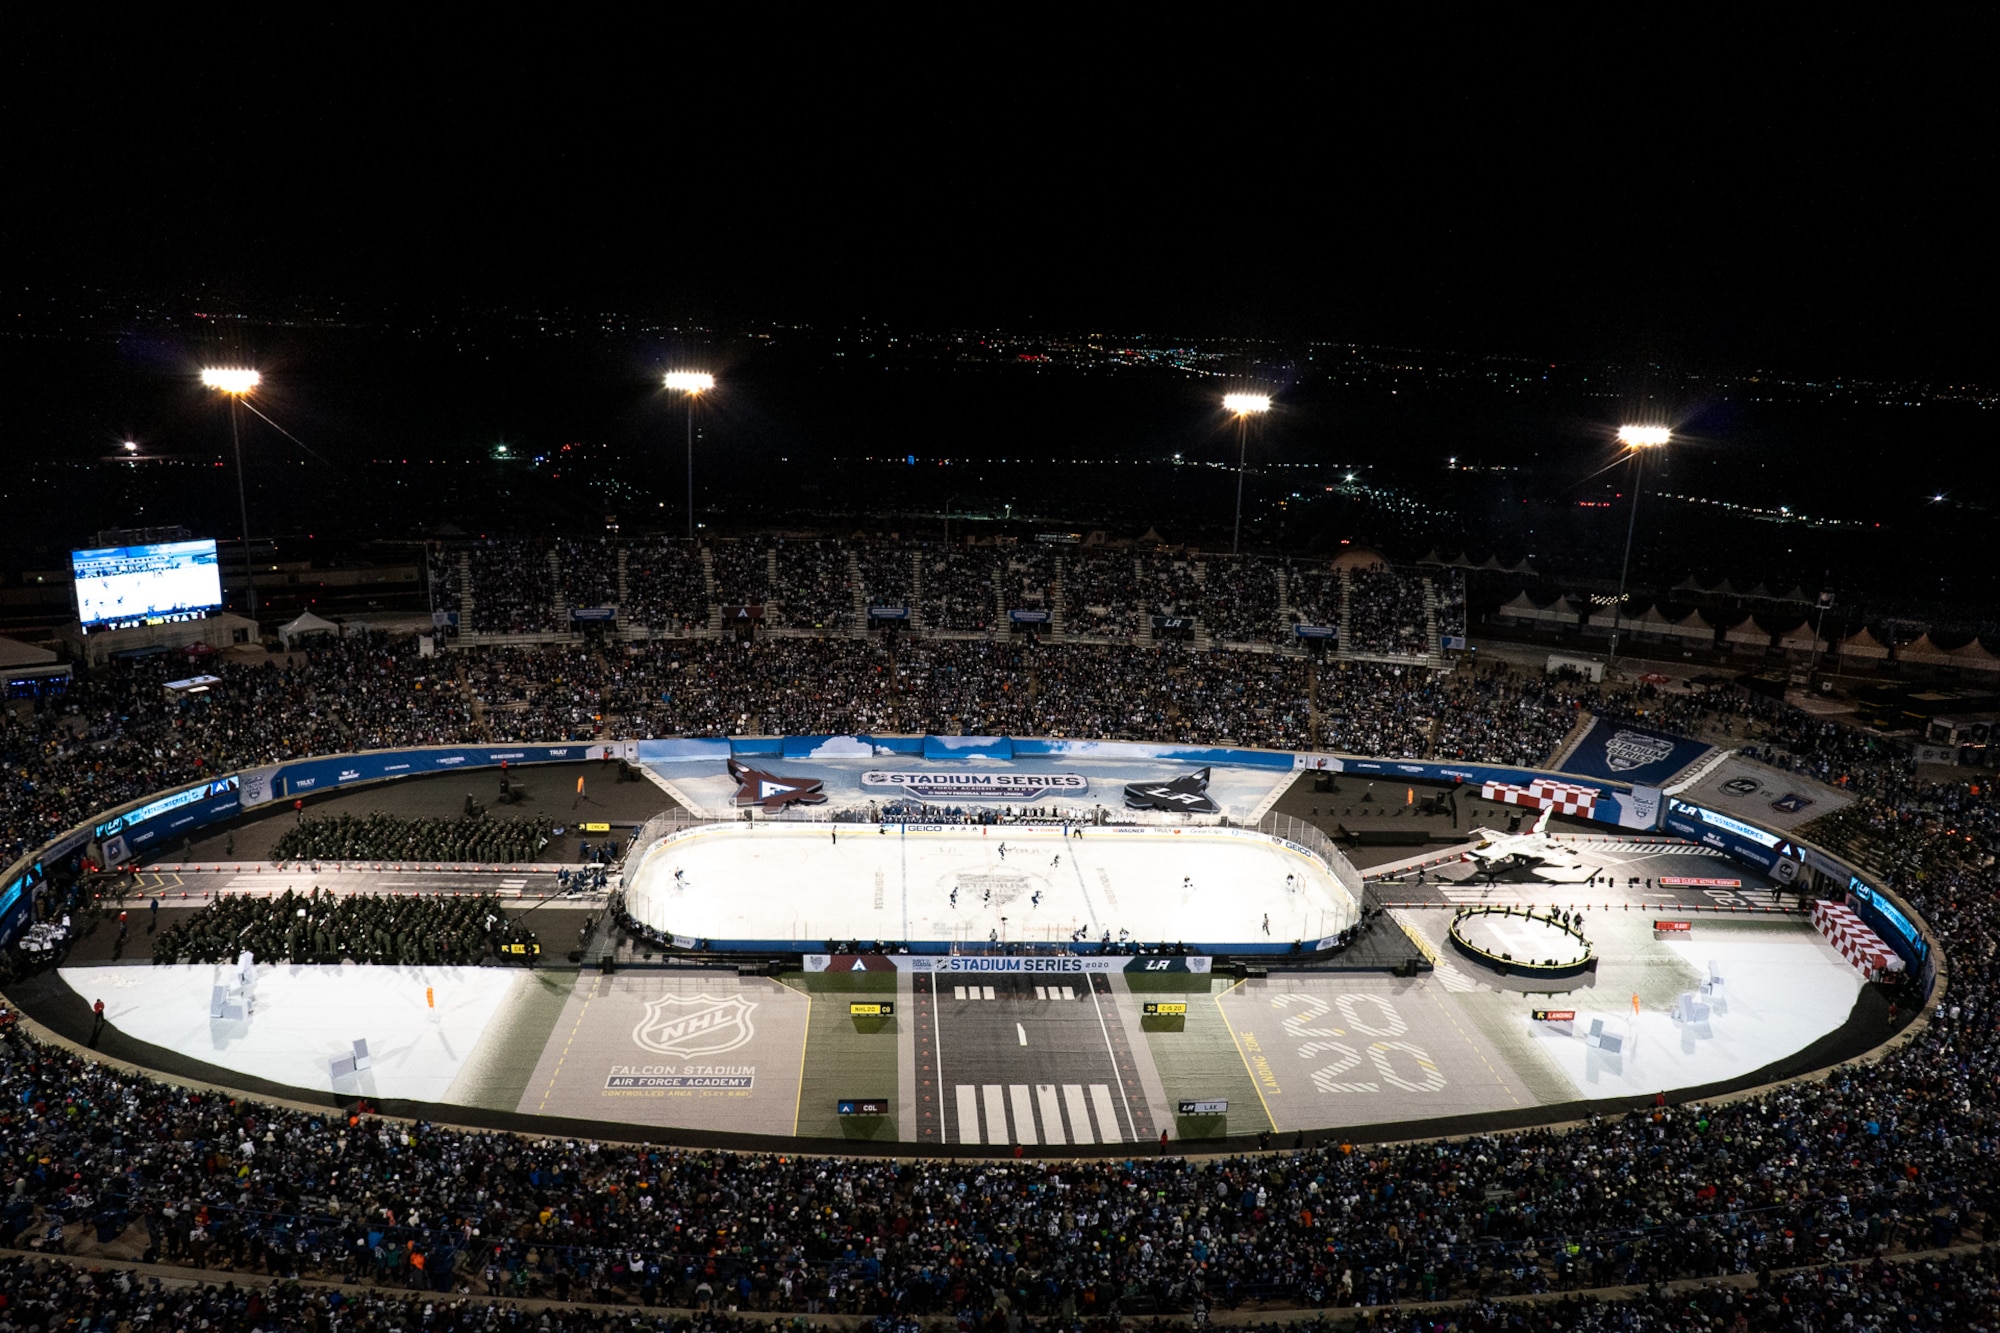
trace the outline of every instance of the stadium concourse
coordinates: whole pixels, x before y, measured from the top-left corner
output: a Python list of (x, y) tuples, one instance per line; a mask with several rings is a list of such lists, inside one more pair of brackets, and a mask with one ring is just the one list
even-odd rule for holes
[[(325, 1297), (272, 1282), (294, 1275), (424, 1291), (447, 1327), (507, 1317), (445, 1295), (591, 1297), (622, 1312), (555, 1311), (548, 1327), (653, 1326), (657, 1304), (875, 1315), (885, 1322), (1019, 1317), (1071, 1327), (1107, 1313), (1188, 1312), (1248, 1304), (1367, 1308), (1423, 1300), (1480, 1302), (1377, 1322), (1505, 1320), (1504, 1296), (1811, 1267), (1736, 1297), (1658, 1291), (1537, 1313), (1547, 1327), (1684, 1327), (1691, 1313), (1771, 1328), (1811, 1307), (1886, 1317), (1990, 1311), (1985, 1259), (1952, 1254), (1913, 1268), (1849, 1262), (1967, 1243), (1996, 1215), (1985, 1082), (1995, 1051), (1988, 958), (1954, 954), (1934, 1011), (1860, 979), (1789, 913), (1701, 917), (1693, 940), (1657, 940), (1635, 923), (1605, 948), (1666, 984), (1630, 987), (1645, 1011), (1719, 960), (1730, 986), (1703, 1034), (1635, 1032), (1624, 1062), (1722, 1049), (1785, 1002), (1847, 1035), (1847, 1045), (1807, 1040), (1788, 1064), (1738, 1052), (1753, 1076), (1799, 1075), (1892, 1039), (1869, 1063), (1727, 1101), (1705, 1088), (1656, 1102), (1649, 1070), (1562, 1133), (1498, 1134), (1547, 1113), (1421, 1120), (1410, 1101), (1485, 1081), (1519, 1098), (1527, 1078), (1492, 1070), (1493, 1039), (1469, 1005), (1520, 1016), (1530, 997), (1509, 985), (1355, 975), (1242, 981), (1169, 968), (975, 979), (873, 964), (737, 982), (770, 1006), (744, 1027), (796, 1052), (831, 1032), (845, 1048), (811, 1088), (804, 1060), (770, 1080), (797, 1105), (901, 1093), (902, 1062), (935, 1062), (938, 1142), (996, 1151), (1001, 1160), (916, 1161), (621, 1146), (614, 1123), (572, 1117), (549, 1139), (529, 1110), (469, 1107), (460, 1129), (351, 1115), (356, 1092), (305, 1100), (254, 1074), (213, 1081), (291, 1103), (209, 1095), (87, 1056), (92, 1038), (174, 1078), (178, 1056), (93, 1027), (85, 1000), (10, 950), (7, 994), (37, 1018), (5, 1026), (7, 1241), (88, 1258), (102, 1273), (14, 1265), (10, 1305), (46, 1318), (205, 1308), (214, 1326), (255, 1327), (261, 1310), (330, 1313)], [(1158, 735), (1185, 740), (1280, 741), (1300, 671), (1316, 670), (1324, 749), (1546, 763), (1593, 712), (1638, 711), (1688, 733), (1755, 722), (1774, 772), (1837, 775), (1846, 797), (1814, 832), (1865, 854), (1946, 945), (1992, 934), (1990, 797), (1970, 784), (1932, 783), (1816, 720), (1740, 694), (1670, 700), (1521, 676), (1259, 663), (1231, 689), (1221, 655), (1146, 649), (1061, 652), (982, 645), (912, 653), (950, 688), (884, 690), (870, 645), (799, 642), (726, 653), (648, 645), (616, 687), (595, 653), (561, 648), (519, 654), (493, 680), (526, 703), (544, 680), (617, 726), (719, 717), (760, 693), (828, 730), (866, 731), (883, 716), (1026, 721), (1005, 731), (1103, 734), (1141, 664), (1165, 679)], [(523, 716), (543, 725), (563, 714), (499, 708), (467, 683), (486, 668), (367, 637), (274, 669), (224, 665), (224, 698), (162, 706), (145, 663), (77, 682), (74, 713), (10, 714), (11, 832), (28, 847), (127, 797), (284, 756), (493, 737)], [(516, 982), (505, 1020), (561, 1034), (486, 1069), (486, 1092), (608, 1091), (607, 1078), (741, 1079), (734, 1050), (686, 1053), (688, 1025), (658, 1034), (675, 1074), (566, 1072), (564, 1052), (593, 1032), (655, 1029), (678, 982), (671, 971), (550, 972), (488, 972)], [(1272, 1154), (1077, 1157), (1084, 1139), (1146, 1142), (1174, 1116), (1165, 1065), (1220, 1079), (1232, 1061), (1262, 1113)], [(1659, 903), (1660, 879), (1738, 879), (1748, 907), (1786, 905), (1747, 874), (1679, 874), (1694, 852), (1637, 846), (1592, 881), (1536, 882), (1528, 865), (1494, 875), (1489, 890), (1582, 909), (1592, 930), (1626, 898)], [(1372, 1082), (1388, 1113), (1313, 1134), (1270, 1112), (1270, 1078), (1313, 1080), (1245, 1049), (1244, 1034), (1305, 1039), (1344, 1083)], [(162, 1262), (172, 1283), (225, 1263), (254, 1292), (144, 1287), (120, 1262)], [(1410, 1004), (1444, 1007), (1467, 1048), (1454, 1058), (1411, 1040)], [(1042, 1034), (1098, 1027), (1104, 1075), (1054, 1060), (1083, 1042)], [(1326, 804), (1323, 826), (1349, 820), (1306, 777), (1279, 795), (1278, 809)], [(349, 1317), (393, 1318), (398, 1296), (344, 1296)], [(708, 1085), (716, 1124), (752, 1122), (726, 1085)], [(91, 919), (85, 898), (44, 891), (39, 913)], [(642, 982), (613, 1023), (584, 1024), (585, 1011)], [(631, 783), (630, 825), (660, 809), (663, 792)], [(78, 968), (112, 936), (109, 916), (66, 959)], [(792, 1125), (808, 1142), (856, 1132), (829, 1113), (824, 1127)], [(415, 780), (332, 799), (377, 801), (417, 787)], [(1852, 1013), (1809, 981), (1842, 977)], [(414, 1006), (413, 978), (384, 989), (388, 1003)], [(1407, 872), (1380, 859), (1364, 867), (1377, 882)], [(1006, 1161), (1028, 1143), (1057, 1162)], [(1473, 1135), (1393, 1146), (1412, 1132)], [(1474, 811), (1451, 811), (1454, 833), (1469, 833)], [(1544, 1053), (1542, 1077), (1573, 1078)], [(710, 722), (637, 734), (723, 730)], [(1219, 1039), (1185, 1043), (1199, 1021)]]

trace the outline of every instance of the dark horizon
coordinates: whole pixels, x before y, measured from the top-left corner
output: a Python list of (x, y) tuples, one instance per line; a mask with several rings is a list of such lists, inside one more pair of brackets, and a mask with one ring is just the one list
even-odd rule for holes
[[(543, 33), (506, 47), (443, 25), (386, 35), (368, 21), (267, 14), (214, 32), (143, 14), (114, 24), (49, 14), (22, 20), (0, 97), (28, 204), (0, 219), (5, 289), (215, 290), (388, 307), (616, 308), (724, 330), (759, 322), (1145, 331), (1476, 350), (1494, 355), (1787, 369), (1795, 373), (1943, 382), (2000, 380), (1989, 244), (1972, 183), (1996, 174), (1979, 21), (1890, 30), (1762, 28), (1738, 15), (1731, 33), (1530, 20), (1517, 32), (1438, 37), (1363, 24), (1338, 67), (1274, 57), (1197, 75), (1185, 61), (1150, 75), (1084, 51), (1030, 59), (1002, 44), (948, 61), (751, 54), (690, 30)], [(668, 57), (683, 44), (713, 59)]]

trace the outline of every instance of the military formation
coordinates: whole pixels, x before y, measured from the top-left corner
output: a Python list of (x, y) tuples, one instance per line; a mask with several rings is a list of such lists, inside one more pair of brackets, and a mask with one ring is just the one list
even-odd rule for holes
[(154, 948), (155, 964), (234, 962), (246, 948), (260, 961), (333, 964), (348, 960), (369, 965), (471, 965), (499, 961), (505, 945), (536, 943), (535, 933), (506, 915), (498, 898), (485, 894), (385, 895), (334, 894), (316, 887), (303, 895), (290, 889), (275, 897), (227, 896), (158, 936)]
[(361, 816), (346, 814), (325, 818), (305, 818), (286, 831), (274, 846), (273, 857), (283, 862), (410, 861), (496, 864), (534, 861), (550, 841), (551, 825), (533, 819), (489, 816), (468, 800), (469, 812), (457, 818), (426, 817), (409, 818), (380, 813)]

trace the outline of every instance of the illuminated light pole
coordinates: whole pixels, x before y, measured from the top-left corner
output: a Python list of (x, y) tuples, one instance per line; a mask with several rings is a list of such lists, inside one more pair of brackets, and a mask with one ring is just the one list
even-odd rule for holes
[(1638, 504), (1643, 481), (1643, 459), (1647, 450), (1666, 446), (1671, 438), (1670, 429), (1662, 426), (1628, 426), (1621, 427), (1616, 438), (1629, 452), (1633, 461), (1633, 495), (1617, 600), (1614, 604), (1614, 618), (1610, 642), (1609, 665), (1615, 665), (1618, 651), (1623, 606)]
[(687, 403), (687, 486), (688, 538), (692, 544), (695, 537), (693, 474), (692, 424), (695, 400), (701, 393), (714, 389), (715, 381), (713, 374), (691, 371), (671, 371), (664, 374), (663, 385), (664, 389), (685, 393)]
[(1247, 423), (1249, 417), (1270, 411), (1271, 401), (1267, 395), (1243, 393), (1226, 394), (1223, 400), (1224, 409), (1234, 414), (1239, 451), (1238, 484), (1236, 491), (1235, 521), (1232, 539), (1232, 555), (1240, 553), (1241, 510), (1247, 443)]
[(247, 512), (247, 499), (241, 450), (239, 422), (241, 399), (261, 384), (260, 373), (254, 369), (232, 368), (208, 368), (201, 371), (202, 384), (226, 395), (229, 400), (231, 429), (239, 494), (239, 507), (242, 529), (242, 544), (249, 614), (253, 622), (258, 619), (258, 607), (250, 549), (250, 536)]

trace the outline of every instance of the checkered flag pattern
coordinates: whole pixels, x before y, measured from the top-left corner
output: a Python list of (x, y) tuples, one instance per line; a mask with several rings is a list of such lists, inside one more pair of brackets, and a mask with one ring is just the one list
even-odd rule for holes
[(1484, 799), (1539, 809), (1553, 807), (1558, 813), (1594, 818), (1594, 804), (1598, 794), (1596, 789), (1548, 779), (1536, 778), (1525, 787), (1506, 783), (1490, 782), (1482, 783), (1481, 794)]
[(1866, 976), (1872, 977), (1885, 972), (1898, 972), (1904, 970), (1905, 962), (1847, 906), (1820, 900), (1813, 907), (1813, 923), (1835, 948)]

